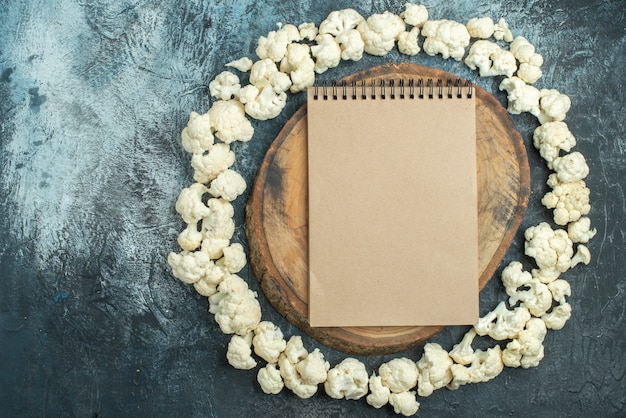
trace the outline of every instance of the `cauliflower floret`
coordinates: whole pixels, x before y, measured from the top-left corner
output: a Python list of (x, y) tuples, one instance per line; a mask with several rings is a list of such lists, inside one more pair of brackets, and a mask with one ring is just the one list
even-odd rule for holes
[(548, 329), (557, 330), (562, 329), (567, 321), (571, 316), (572, 309), (570, 303), (563, 303), (553, 308), (552, 311), (542, 316), (541, 320), (542, 319)]
[(284, 385), (280, 372), (276, 369), (276, 365), (271, 363), (260, 369), (257, 375), (257, 380), (260, 385), (263, 392), (267, 394), (278, 394), (283, 389)]
[(497, 44), (486, 40), (479, 40), (474, 43), (470, 49), (468, 56), (464, 60), (465, 64), (470, 68), (474, 70), (478, 68), (481, 77), (504, 75), (510, 78), (517, 68), (515, 57), (509, 52), (500, 48)]
[(299, 25), (298, 28), (300, 35), (301, 40), (313, 41), (318, 34), (318, 29), (313, 22), (306, 22)]
[(319, 31), (320, 34), (329, 34), (335, 37), (335, 41), (341, 47), (341, 58), (344, 60), (361, 60), (364, 49), (364, 43), (359, 32), (355, 29), (364, 19), (359, 13), (352, 9), (345, 9), (331, 12), (325, 20), (320, 24)]
[(540, 108), (541, 112), (538, 118), (540, 123), (543, 124), (547, 122), (560, 121), (564, 120), (571, 106), (571, 102), (570, 97), (554, 89), (540, 89)]
[(217, 176), (211, 183), (208, 192), (215, 197), (220, 197), (227, 201), (233, 201), (246, 190), (246, 183), (242, 176), (235, 171), (228, 169)]
[(409, 3), (405, 3), (405, 9), (400, 15), (407, 25), (411, 25), (417, 27), (422, 27), (428, 19), (428, 11), (426, 6)]
[(400, 33), (404, 32), (406, 27), (405, 22), (398, 16), (386, 10), (383, 14), (372, 14), (367, 20), (359, 23), (357, 28), (364, 42), (364, 51), (371, 55), (382, 56), (387, 54), (393, 48)]
[(234, 212), (232, 205), (227, 200), (216, 198), (212, 198), (208, 200), (207, 205), (211, 211), (210, 214), (202, 219), (202, 233), (205, 238), (217, 238), (229, 240), (232, 236), (234, 232), (234, 223), (232, 219)]
[(256, 51), (257, 56), (262, 59), (268, 58), (275, 62), (279, 62), (285, 56), (288, 46), (293, 42), (301, 40), (299, 29), (293, 25), (288, 24), (283, 26), (278, 31), (270, 31), (267, 37), (261, 36), (258, 41), (258, 45)]
[[(276, 118), (286, 105), (287, 97), (286, 93), (282, 92), (277, 93), (271, 86), (265, 86), (260, 90), (254, 85), (248, 85), (241, 90), (239, 99), (245, 106), (245, 112), (250, 116), (258, 120), (266, 120)], [(291, 81), (285, 73), (279, 73), (286, 76), (289, 81), (289, 85), (291, 85)]]
[(518, 78), (529, 84), (536, 82), (542, 75), (542, 71), (540, 67), (531, 65), (527, 63), (520, 63), (516, 74)]
[(381, 377), (373, 373), (369, 380), (369, 386), (370, 394), (366, 398), (367, 403), (375, 408), (380, 408), (385, 405), (389, 402), (389, 397), (391, 392), (389, 388), (383, 385)]
[(454, 361), (449, 357), (448, 352), (443, 349), (439, 344), (433, 343), (427, 343), (424, 347), (424, 352), (417, 364), (419, 370), (418, 381), (418, 394), (425, 397), (431, 395), (434, 391), (447, 385), (452, 379), (452, 375), (450, 368)]
[(170, 253), (168, 256), (168, 263), (172, 269), (172, 274), (177, 278), (183, 282), (189, 284), (196, 282), (206, 276), (212, 262), (209, 256), (205, 253), (201, 251), (191, 252), (184, 250), (179, 253)]
[(202, 233), (198, 229), (197, 224), (188, 224), (186, 228), (178, 235), (178, 242), (180, 246), (183, 250), (192, 251), (196, 250), (201, 244), (203, 237)]
[[(270, 86), (275, 93), (279, 94), (288, 90), (291, 85), (291, 81), (288, 75), (278, 69), (276, 63), (269, 59), (263, 59), (254, 63), (251, 69), (249, 80), (251, 85), (257, 88), (258, 91), (253, 95), (247, 91), (240, 91), (239, 96), (241, 102), (245, 104), (245, 100), (249, 101), (257, 95), (259, 91), (263, 90), (266, 87)], [(244, 89), (249, 88), (247, 85)]]
[(248, 370), (256, 367), (257, 363), (251, 355), (251, 349), (252, 333), (248, 333), (246, 336), (233, 335), (228, 345), (227, 354), (226, 356), (229, 364), (237, 369)]
[(278, 362), (281, 375), (287, 388), (291, 390), (299, 397), (303, 399), (309, 398), (317, 392), (318, 385), (326, 380), (328, 371), (330, 367), (329, 363), (324, 361), (321, 352), (316, 348), (310, 355), (303, 346), (301, 336), (292, 336), (288, 341), (284, 352), (280, 354)]
[(208, 112), (211, 120), (211, 126), (214, 132), (214, 135), (220, 139), (225, 143), (229, 144), (234, 141), (248, 141), (252, 138), (254, 130), (250, 122), (245, 115), (244, 106), (237, 100), (221, 100), (214, 103)]
[(565, 122), (558, 121), (554, 122), (547, 122), (535, 129), (533, 136), (533, 140), (534, 146), (538, 149), (540, 154), (546, 161), (549, 168), (552, 168), (553, 161), (558, 157), (561, 150), (568, 152), (576, 145), (576, 140)]
[(495, 29), (495, 25), (493, 21), (490, 17), (484, 17), (480, 18), (472, 18), (467, 22), (466, 27), (469, 33), (472, 38), (480, 38), (485, 39), (491, 37), (494, 33)]
[(201, 115), (195, 112), (191, 112), (186, 126), (181, 133), (181, 140), (183, 147), (187, 152), (194, 153), (202, 153), (208, 150), (213, 146), (214, 138), (211, 129), (211, 124), (210, 115), (207, 113)]
[(581, 263), (588, 265), (591, 260), (591, 254), (588, 248), (582, 244), (577, 246), (577, 251), (571, 261), (570, 268), (574, 268), (577, 265)]
[(238, 243), (232, 243), (227, 247), (223, 248), (223, 257), (216, 262), (215, 264), (225, 272), (232, 274), (241, 271), (246, 264), (246, 255), (242, 245)]
[(395, 414), (400, 414), (406, 416), (411, 416), (415, 414), (419, 409), (420, 405), (416, 398), (416, 391), (409, 391), (411, 392), (391, 393), (389, 397), (389, 403), (393, 406)]
[(479, 336), (489, 335), (492, 338), (499, 341), (508, 339), (515, 338), (521, 330), (523, 330), (526, 323), (531, 317), (531, 315), (527, 308), (522, 306), (509, 310), (507, 308), (505, 302), (500, 302), (495, 309), (479, 319), (474, 328)]
[(510, 50), (520, 63), (519, 71), (518, 71), (517, 76), (524, 81), (530, 84), (538, 80), (542, 74), (540, 68), (543, 63), (543, 57), (535, 52), (534, 46), (528, 42), (528, 40), (521, 36), (517, 36), (510, 44)]
[(567, 232), (561, 229), (553, 230), (548, 223), (543, 222), (536, 226), (530, 227), (525, 231), (525, 254), (535, 259), (537, 265), (544, 273), (539, 276), (540, 280), (545, 283), (558, 278), (559, 274), (565, 272), (570, 268), (571, 260), (573, 253), (573, 243), (568, 237)]
[(569, 223), (568, 228), (568, 235), (570, 239), (573, 243), (586, 243), (597, 234), (597, 229), (591, 229), (591, 220), (587, 217), (581, 217), (579, 220)]
[(379, 368), (379, 375), (382, 380), (382, 384), (387, 387), (393, 392), (398, 393), (407, 391), (412, 388), (417, 384), (419, 371), (415, 362), (405, 357), (393, 359), (386, 363), (382, 364)]
[(310, 55), (310, 46), (303, 44), (290, 44), (287, 49), (287, 52), (281, 62), (280, 67), (280, 71), (290, 75), (292, 84), (289, 90), (293, 93), (302, 91), (314, 84), (315, 80), (315, 63)]
[(256, 297), (256, 293), (249, 289), (245, 281), (235, 274), (228, 274), (217, 287), (218, 291), (217, 293), (209, 297), (209, 312), (215, 315), (215, 319), (223, 333), (228, 334), (236, 334), (244, 336), (254, 330), (259, 324), (261, 317), (261, 311), (260, 306)]
[(502, 271), (501, 278), (503, 284), (508, 295), (510, 296), (516, 292), (518, 288), (528, 285), (533, 279), (532, 275), (528, 272), (524, 271), (521, 263), (517, 261), (513, 261)]
[(508, 106), (507, 111), (512, 114), (520, 114), (523, 112), (528, 112), (535, 116), (540, 115), (539, 102), (539, 90), (532, 86), (526, 84), (524, 81), (517, 77), (513, 76), (505, 79), (499, 84), (499, 90), (507, 90)]
[(340, 363), (328, 371), (327, 379), (324, 383), (324, 387), (327, 394), (334, 399), (340, 399), (344, 398), (348, 400), (354, 400), (359, 399), (366, 395), (368, 391), (368, 387), (369, 377), (365, 365), (358, 360), (353, 358), (346, 358)]
[(197, 293), (208, 298), (209, 297), (217, 293), (217, 286), (211, 285), (206, 282), (206, 281), (201, 279), (201, 280), (196, 281), (193, 285)]
[(432, 56), (440, 54), (446, 59), (450, 57), (460, 62), (465, 53), (465, 48), (470, 44), (470, 35), (466, 28), (463, 24), (449, 20), (442, 20), (427, 21), (422, 28), (422, 35), (426, 37), (423, 46), (424, 52)]
[(448, 389), (455, 390), (461, 386), (470, 383), (486, 382), (495, 378), (501, 373), (504, 367), (502, 359), (502, 349), (497, 345), (484, 351), (478, 350), (473, 352), (470, 366), (466, 367), (460, 364), (453, 364), (450, 369), (452, 374), (452, 379), (447, 386)]
[(501, 17), (498, 22), (494, 26), (494, 31), (493, 35), (494, 39), (498, 40), (502, 40), (506, 42), (510, 42), (513, 40), (513, 36), (505, 19)]
[(251, 68), (253, 63), (251, 59), (247, 57), (242, 57), (242, 58), (232, 61), (226, 64), (227, 67), (231, 67), (236, 69), (244, 73), (250, 71)]
[(224, 143), (217, 143), (208, 152), (192, 154), (191, 165), (194, 169), (194, 180), (199, 183), (207, 184), (218, 176), (222, 172), (232, 166), (235, 160), (235, 155), (230, 149), (229, 145)]
[(524, 367), (522, 368), (536, 367), (544, 356), (544, 351), (543, 342), (547, 332), (546, 326), (543, 320), (538, 318), (531, 318), (526, 324), (526, 328), (519, 333), (518, 337), (509, 342), (502, 353), (502, 360), (505, 366), (510, 367)]
[(236, 97), (241, 87), (238, 76), (228, 71), (223, 71), (212, 81), (209, 84), (210, 95), (222, 100), (229, 100)]
[(552, 191), (547, 193), (541, 201), (544, 206), (549, 209), (554, 209), (553, 216), (554, 222), (560, 225), (565, 225), (571, 222), (576, 221), (590, 212), (591, 207), (589, 201), (590, 191), (583, 180), (565, 183), (560, 181), (556, 173), (552, 173), (548, 178), (547, 184), (552, 188)]
[(317, 44), (310, 47), (311, 53), (315, 59), (315, 72), (322, 73), (326, 71), (327, 69), (335, 67), (340, 64), (342, 53), (341, 48), (332, 35), (326, 33), (318, 35), (315, 39), (316, 43)]
[(285, 349), (287, 344), (279, 327), (268, 321), (263, 321), (255, 328), (253, 342), (254, 352), (269, 363), (277, 363), (280, 355)]
[(201, 249), (204, 252), (209, 255), (211, 259), (220, 259), (223, 255), (223, 249), (229, 245), (229, 238), (225, 238), (205, 237), (202, 242)]
[(449, 353), (450, 358), (451, 358), (457, 363), (461, 365), (465, 365), (469, 364), (474, 360), (475, 356), (474, 350), (471, 346), (472, 343), (477, 334), (474, 328), (471, 328), (464, 336), (462, 340), (458, 344), (454, 345), (452, 349)]
[(552, 165), (554, 170), (559, 180), (564, 183), (572, 183), (584, 179), (589, 173), (589, 168), (586, 162), (584, 155), (579, 152), (574, 152), (561, 157), (555, 158)]
[(197, 222), (211, 213), (210, 208), (208, 208), (202, 200), (203, 195), (210, 191), (201, 183), (195, 183), (181, 191), (177, 199), (175, 206), (176, 211), (180, 214), (184, 222), (188, 224), (196, 224)]
[(398, 49), (401, 53), (412, 56), (416, 55), (421, 49), (418, 45), (419, 28), (415, 27), (408, 31), (402, 32), (398, 37)]
[(522, 270), (522, 266), (520, 262), (511, 262), (503, 271), (501, 277), (507, 293), (510, 296), (509, 303), (512, 307), (521, 301), (521, 306), (526, 307), (533, 316), (539, 317), (546, 313), (550, 308), (552, 304), (552, 295), (547, 286), (537, 278), (533, 278), (531, 274)]

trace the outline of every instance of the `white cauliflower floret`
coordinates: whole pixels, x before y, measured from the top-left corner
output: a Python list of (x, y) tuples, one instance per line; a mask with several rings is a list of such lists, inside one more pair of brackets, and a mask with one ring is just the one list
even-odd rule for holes
[(299, 25), (298, 28), (300, 35), (301, 40), (313, 41), (318, 34), (318, 29), (313, 22), (306, 22)]
[(574, 152), (561, 157), (555, 158), (552, 165), (554, 170), (559, 180), (564, 183), (572, 183), (584, 179), (589, 173), (589, 168), (586, 162), (584, 155), (579, 152)]
[(235, 155), (230, 149), (230, 145), (223, 143), (217, 143), (219, 144), (214, 144), (208, 152), (192, 154), (191, 165), (194, 169), (194, 179), (196, 182), (205, 184), (208, 183), (214, 179), (222, 172), (232, 166), (235, 160)]
[(494, 33), (495, 29), (495, 25), (493, 21), (490, 17), (484, 17), (480, 18), (472, 18), (466, 23), (466, 27), (469, 33), (472, 38), (480, 38), (485, 39), (491, 37)]
[(465, 48), (470, 44), (470, 35), (466, 28), (463, 24), (449, 20), (440, 20), (428, 21), (423, 25), (421, 33), (425, 38), (423, 45), (423, 50), (429, 55), (433, 56), (440, 53), (445, 59), (451, 57), (459, 62), (465, 54)]
[(554, 122), (547, 122), (535, 129), (533, 136), (534, 147), (538, 149), (540, 154), (546, 161), (549, 168), (552, 168), (553, 161), (558, 157), (561, 150), (568, 152), (576, 145), (576, 140), (565, 122), (558, 121)]
[(256, 297), (256, 293), (249, 289), (245, 281), (235, 274), (225, 276), (217, 288), (219, 292), (209, 297), (209, 312), (215, 315), (215, 319), (223, 333), (230, 334), (246, 335), (255, 329), (259, 324), (261, 317), (261, 311), (260, 306)]
[(548, 329), (557, 330), (562, 329), (567, 321), (571, 316), (572, 309), (570, 303), (565, 303), (557, 306), (552, 309), (552, 311), (542, 316), (541, 320), (542, 319)]
[(540, 115), (539, 102), (539, 90), (533, 86), (527, 85), (524, 81), (517, 77), (513, 76), (505, 79), (499, 84), (499, 89), (507, 91), (508, 106), (507, 111), (512, 114), (520, 114), (523, 112), (528, 112), (535, 116)]
[(524, 271), (522, 264), (518, 261), (512, 261), (508, 266), (504, 268), (501, 275), (501, 279), (505, 288), (507, 294), (510, 296), (517, 291), (517, 289), (521, 287), (526, 286), (532, 281), (532, 275), (528, 272)]
[(531, 274), (522, 270), (522, 266), (520, 262), (511, 262), (503, 271), (501, 277), (507, 293), (510, 296), (509, 303), (512, 307), (521, 301), (521, 306), (526, 307), (533, 316), (539, 317), (546, 313), (550, 308), (552, 304), (552, 295), (547, 286), (537, 278), (533, 278)]
[(226, 64), (227, 67), (231, 67), (236, 69), (242, 72), (248, 72), (251, 68), (253, 63), (251, 59), (247, 57), (242, 57), (242, 58), (232, 61)]
[(214, 140), (211, 128), (210, 114), (206, 113), (201, 115), (195, 112), (191, 112), (186, 126), (181, 133), (181, 140), (183, 147), (187, 152), (194, 153), (202, 153), (208, 150), (213, 146)]
[(245, 115), (244, 106), (237, 100), (221, 100), (214, 103), (208, 112), (210, 116), (212, 128), (215, 136), (222, 140), (225, 143), (229, 144), (234, 141), (248, 141), (252, 138), (254, 130), (251, 124)]
[(394, 47), (400, 33), (405, 31), (406, 26), (402, 18), (386, 10), (383, 14), (372, 14), (367, 20), (359, 23), (357, 28), (364, 42), (364, 51), (371, 55), (382, 56), (387, 54)]
[(209, 297), (217, 293), (217, 286), (211, 285), (206, 282), (206, 281), (201, 279), (194, 283), (193, 284), (194, 287), (197, 293), (208, 298)]
[(496, 43), (484, 40), (479, 40), (474, 43), (470, 49), (469, 53), (464, 61), (467, 66), (472, 69), (478, 69), (481, 77), (504, 75), (510, 78), (517, 68), (515, 57), (509, 52), (500, 48)]
[(280, 71), (289, 75), (292, 83), (290, 90), (293, 93), (302, 91), (314, 84), (315, 80), (315, 63), (310, 55), (310, 46), (303, 44), (290, 44), (287, 49), (287, 52), (280, 65)]
[(521, 330), (523, 330), (526, 323), (531, 317), (531, 315), (527, 308), (522, 306), (509, 310), (507, 308), (505, 302), (500, 302), (495, 309), (479, 319), (474, 328), (479, 336), (489, 335), (492, 338), (499, 341), (508, 339), (515, 338)]
[(319, 384), (325, 381), (330, 367), (329, 363), (324, 361), (321, 353), (317, 348), (310, 354), (303, 346), (301, 336), (292, 336), (287, 343), (285, 350), (280, 354), (278, 362), (281, 375), (287, 388), (291, 390), (299, 397), (303, 399), (309, 398), (317, 392)]
[(170, 253), (168, 256), (168, 263), (172, 269), (172, 274), (184, 283), (191, 284), (205, 277), (212, 262), (209, 256), (205, 253), (201, 251), (191, 252), (184, 250), (179, 253)]
[(198, 230), (197, 224), (188, 224), (186, 228), (179, 234), (177, 240), (180, 246), (183, 250), (192, 251), (196, 250), (201, 244), (203, 238), (203, 234)]
[(176, 211), (180, 214), (184, 222), (188, 224), (195, 224), (200, 220), (210, 214), (210, 210), (202, 200), (203, 195), (209, 192), (207, 188), (202, 183), (195, 183), (181, 191), (177, 199), (175, 206)]
[(505, 366), (510, 367), (524, 367), (522, 368), (536, 367), (544, 356), (544, 351), (543, 342), (547, 332), (546, 326), (543, 320), (538, 318), (531, 318), (526, 324), (526, 328), (519, 333), (518, 337), (509, 342), (502, 353), (502, 360)]
[(415, 414), (419, 409), (420, 405), (416, 398), (416, 391), (409, 391), (411, 392), (391, 393), (389, 397), (389, 402), (392, 407), (393, 406), (395, 414), (400, 414), (406, 416), (411, 416)]
[(418, 45), (419, 28), (415, 27), (408, 31), (402, 32), (398, 37), (398, 49), (401, 53), (412, 56), (416, 55), (421, 49)]
[(570, 268), (574, 268), (576, 266), (581, 263), (588, 265), (591, 260), (591, 254), (588, 248), (582, 244), (577, 246), (577, 250), (571, 261)]
[(364, 43), (359, 32), (355, 29), (364, 19), (359, 13), (352, 9), (345, 9), (331, 12), (325, 20), (320, 24), (319, 31), (320, 34), (329, 34), (335, 37), (335, 41), (341, 47), (341, 58), (344, 60), (361, 60), (364, 49)]
[(276, 365), (271, 363), (260, 369), (257, 375), (257, 380), (260, 385), (263, 392), (267, 394), (278, 394), (284, 388), (284, 383), (279, 371), (276, 369)]
[(539, 278), (545, 283), (558, 278), (559, 274), (565, 272), (570, 268), (571, 258), (573, 254), (573, 244), (568, 237), (567, 232), (561, 229), (553, 230), (548, 223), (543, 222), (536, 226), (530, 227), (525, 231), (525, 254), (535, 259), (535, 261), (540, 270), (544, 272)]
[(254, 352), (269, 363), (277, 363), (280, 355), (286, 348), (286, 342), (280, 329), (270, 321), (263, 321), (255, 328), (253, 342)]
[(297, 27), (290, 24), (282, 26), (278, 31), (270, 31), (267, 37), (261, 36), (258, 41), (258, 45), (256, 51), (257, 56), (262, 59), (268, 58), (275, 62), (280, 61), (285, 56), (288, 46), (293, 42), (301, 40), (300, 33)]
[(353, 400), (360, 399), (368, 393), (368, 387), (369, 377), (365, 365), (358, 360), (353, 358), (347, 358), (328, 371), (327, 379), (324, 383), (324, 387), (327, 394), (334, 399), (340, 399), (344, 398), (348, 400)]
[(450, 358), (451, 358), (457, 363), (461, 365), (466, 365), (471, 363), (474, 359), (475, 354), (473, 349), (471, 345), (473, 341), (477, 334), (474, 328), (471, 328), (464, 336), (458, 344), (454, 345), (452, 349), (449, 353)]
[(597, 229), (591, 229), (591, 220), (587, 217), (581, 217), (579, 220), (569, 223), (568, 228), (568, 235), (570, 239), (573, 243), (586, 243), (597, 234)]
[(315, 72), (322, 73), (331, 68), (333, 68), (340, 64), (342, 53), (341, 48), (332, 35), (325, 33), (327, 34), (320, 34), (315, 38), (316, 44), (310, 47), (311, 53), (315, 60)]
[(223, 71), (212, 81), (209, 84), (209, 89), (211, 96), (215, 97), (222, 100), (229, 100), (236, 97), (241, 87), (238, 76), (228, 71)]
[(531, 65), (527, 63), (520, 63), (516, 74), (518, 78), (529, 84), (536, 82), (542, 75), (542, 71), (540, 67)]
[(227, 201), (233, 201), (246, 190), (246, 182), (240, 174), (233, 170), (228, 169), (217, 176), (211, 183), (208, 192), (215, 197), (220, 197)]
[(542, 73), (540, 68), (543, 63), (543, 58), (540, 54), (536, 53), (533, 45), (528, 42), (528, 40), (521, 36), (517, 36), (510, 44), (510, 50), (520, 63), (519, 69), (517, 76), (524, 81), (530, 84), (535, 82), (541, 77)]
[(560, 181), (556, 173), (552, 173), (548, 178), (547, 184), (552, 188), (551, 192), (546, 193), (541, 202), (547, 209), (554, 209), (553, 214), (554, 222), (560, 225), (565, 225), (571, 222), (576, 221), (590, 212), (591, 207), (589, 201), (590, 191), (583, 180), (565, 183)]
[(251, 355), (251, 348), (252, 332), (244, 336), (234, 334), (229, 342), (226, 356), (229, 364), (237, 369), (248, 370), (256, 367), (257, 363)]
[(225, 272), (232, 274), (241, 271), (246, 264), (246, 255), (242, 245), (238, 243), (232, 243), (227, 247), (223, 248), (223, 257), (218, 260), (215, 264)]
[(469, 368), (459, 364), (453, 364), (450, 369), (452, 374), (452, 379), (447, 386), (448, 389), (455, 390), (461, 386), (470, 383), (486, 382), (495, 378), (501, 373), (504, 367), (502, 359), (502, 349), (498, 345), (485, 351), (479, 350), (474, 351), (471, 356), (472, 357)]
[(398, 393), (407, 391), (412, 388), (417, 384), (419, 371), (415, 362), (405, 357), (392, 359), (388, 362), (381, 365), (378, 371), (382, 380), (382, 384), (387, 387), (393, 392)]
[(400, 15), (407, 25), (418, 27), (422, 27), (429, 17), (427, 8), (425, 6), (409, 3), (405, 3), (405, 9)]
[(500, 18), (498, 22), (494, 26), (494, 31), (493, 35), (494, 39), (498, 40), (502, 40), (506, 42), (510, 42), (514, 39), (512, 33), (509, 28), (508, 24), (504, 18)]
[(389, 402), (389, 397), (391, 392), (389, 388), (383, 385), (381, 377), (373, 373), (369, 380), (369, 388), (370, 394), (366, 398), (367, 403), (375, 408), (380, 408), (385, 405)]
[(541, 112), (538, 117), (540, 123), (543, 124), (547, 122), (560, 121), (564, 120), (571, 106), (571, 102), (570, 97), (554, 89), (540, 89), (540, 108)]
[(210, 210), (210, 214), (202, 219), (202, 232), (205, 237), (221, 238), (230, 239), (234, 232), (234, 223), (232, 219), (234, 215), (234, 208), (230, 202), (219, 198), (212, 198), (208, 200), (207, 205)]
[[(291, 85), (291, 81), (288, 75), (280, 71), (279, 70), (275, 62), (269, 59), (262, 59), (254, 63), (251, 69), (249, 78), (250, 84), (257, 88), (257, 92), (256, 95), (252, 95), (246, 91), (240, 91), (239, 95), (241, 103), (247, 103), (243, 100), (249, 101), (266, 87), (270, 86), (275, 93), (279, 94), (288, 90)], [(249, 88), (247, 85), (244, 89)]]
[(431, 395), (434, 391), (447, 385), (452, 379), (452, 374), (450, 368), (454, 361), (449, 357), (448, 352), (443, 349), (439, 344), (433, 343), (427, 343), (424, 347), (424, 352), (417, 364), (419, 370), (418, 381), (418, 394), (425, 397)]
[(207, 254), (213, 259), (220, 259), (223, 255), (223, 249), (229, 245), (229, 238), (205, 237), (202, 242), (201, 250)]
[[(248, 85), (241, 90), (239, 99), (245, 106), (245, 112), (250, 116), (258, 120), (266, 120), (276, 118), (286, 105), (287, 97), (286, 93), (282, 92), (277, 93), (271, 86), (265, 86), (260, 90), (254, 85)], [(289, 85), (291, 85), (291, 81), (285, 73), (279, 73), (286, 76), (289, 81)]]

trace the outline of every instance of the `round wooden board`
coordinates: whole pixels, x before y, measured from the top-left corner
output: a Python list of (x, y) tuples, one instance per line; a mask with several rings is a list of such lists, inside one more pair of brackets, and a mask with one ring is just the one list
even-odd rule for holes
[[(347, 353), (361, 355), (385, 354), (404, 350), (420, 343), (440, 331), (443, 327), (377, 327), (313, 328), (308, 324), (308, 301), (307, 141), (306, 105), (303, 105), (288, 121), (270, 147), (259, 169), (250, 198), (246, 207), (246, 232), (250, 248), (250, 263), (264, 293), (275, 309), (303, 331), (323, 344)], [(529, 166), (523, 141), (506, 111), (494, 97), (475, 85), (476, 99), (476, 120), (479, 248), (479, 285), (481, 290), (492, 276), (515, 235), (526, 209), (530, 192)], [(382, 65), (345, 77), (347, 83), (364, 79), (432, 78), (445, 80), (459, 78), (444, 71), (414, 64), (402, 63)]]

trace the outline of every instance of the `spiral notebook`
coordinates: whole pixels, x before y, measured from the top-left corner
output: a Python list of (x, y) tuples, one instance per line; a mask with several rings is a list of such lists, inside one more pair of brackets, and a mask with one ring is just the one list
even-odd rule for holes
[(309, 215), (309, 322), (313, 327), (473, 325), (478, 318), (476, 147), (475, 136), (475, 101), (471, 86), (457, 81), (423, 80), (365, 81), (349, 84), (310, 87), (307, 98)]

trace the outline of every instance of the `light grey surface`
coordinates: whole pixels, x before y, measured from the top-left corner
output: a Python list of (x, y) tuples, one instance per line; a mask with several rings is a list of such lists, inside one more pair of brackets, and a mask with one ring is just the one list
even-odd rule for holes
[[(0, 286), (3, 297), (0, 312), (0, 406), (6, 416), (393, 416), (389, 406), (376, 411), (363, 401), (335, 401), (320, 393), (310, 400), (300, 400), (287, 391), (272, 397), (260, 392), (253, 371), (235, 371), (225, 361), (227, 340), (206, 310), (208, 302), (172, 277), (166, 264), (167, 252), (177, 250), (176, 237), (183, 225), (173, 207), (179, 191), (193, 180), (188, 156), (179, 144), (179, 134), (191, 110), (205, 112), (210, 104), (206, 86), (228, 61), (244, 56), (254, 57), (256, 39), (281, 23), (321, 22), (331, 10), (352, 6), (365, 16), (388, 9), (400, 13), (405, 1), (341, 2), (221, 1), (3, 1), (0, 10)], [(589, 267), (578, 267), (565, 275), (572, 287), (573, 316), (563, 330), (547, 334), (544, 360), (535, 370), (509, 369), (492, 382), (464, 387), (454, 392), (442, 390), (421, 401), (420, 416), (619, 416), (626, 402), (624, 241), (626, 233), (624, 106), (624, 1), (538, 1), (458, 2), (426, 1), (432, 19), (446, 18), (464, 22), (475, 16), (505, 17), (516, 35), (525, 35), (545, 58), (544, 76), (536, 86), (557, 89), (571, 96), (573, 104), (566, 120), (591, 168), (592, 221), (599, 234), (589, 245), (594, 259)], [(254, 124), (257, 133), (251, 143), (234, 145), (237, 156), (235, 167), (251, 183), (265, 151), (283, 124), (305, 99), (301, 95), (291, 98), (285, 111), (273, 121)], [(475, 80), (504, 102), (495, 80), (479, 80), (462, 64), (420, 54), (411, 60), (394, 51), (387, 57), (345, 63), (319, 77), (327, 81), (385, 61), (409, 61), (441, 68)], [(536, 122), (528, 115), (513, 118), (528, 145), (533, 191), (522, 229), (550, 218), (550, 213), (539, 205), (548, 172), (530, 142)], [(496, 279), (481, 293), (481, 312), (487, 312), (505, 295)], [(288, 336), (300, 332), (279, 316), (260, 294), (264, 317), (277, 322)], [(452, 327), (432, 339), (449, 349), (459, 339), (465, 328)], [(236, 203), (236, 240), (245, 244), (243, 209), (247, 194)], [(504, 262), (523, 258), (523, 241), (519, 232)], [(307, 348), (319, 347), (333, 365), (345, 356), (305, 338)], [(362, 358), (371, 372), (391, 356)], [(255, 290), (259, 288), (249, 267), (241, 274)], [(420, 347), (401, 354), (418, 360)]]

